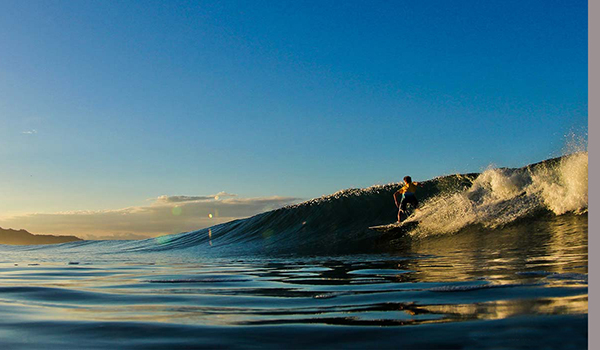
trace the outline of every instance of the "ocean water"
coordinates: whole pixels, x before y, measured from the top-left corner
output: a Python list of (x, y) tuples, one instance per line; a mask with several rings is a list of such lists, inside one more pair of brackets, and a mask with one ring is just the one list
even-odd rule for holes
[(47, 246), (0, 246), (0, 344), (3, 349), (153, 349), (226, 348), (329, 349), (333, 348), (552, 349), (586, 349), (588, 336), (588, 258), (587, 153), (578, 153), (517, 169), (489, 169), (482, 173), (446, 176), (425, 182), (421, 192), (422, 206), (409, 220), (417, 222), (404, 232), (384, 235), (367, 227), (392, 222), (396, 218), (392, 194), (401, 184), (354, 189), (202, 230), (139, 241), (87, 241)]

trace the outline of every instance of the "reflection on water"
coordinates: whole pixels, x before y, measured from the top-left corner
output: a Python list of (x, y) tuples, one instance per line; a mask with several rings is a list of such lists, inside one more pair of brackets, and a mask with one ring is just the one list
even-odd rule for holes
[(411, 241), (411, 250), (420, 255), (431, 256), (431, 259), (416, 260), (418, 267), (412, 268), (419, 271), (419, 281), (438, 280), (469, 280), (483, 278), (499, 283), (513, 283), (517, 271), (522, 278), (529, 275), (522, 273), (542, 270), (548, 273), (571, 273), (575, 269), (581, 273), (587, 273), (588, 258), (587, 254), (588, 244), (587, 236), (588, 228), (587, 216), (578, 216), (574, 215), (549, 218), (526, 222), (499, 230), (482, 230), (470, 229), (455, 235), (440, 236)]
[[(496, 230), (463, 232), (453, 235), (401, 241), (395, 254), (316, 257), (285, 256), (226, 259), (204, 259), (180, 254), (170, 262), (166, 253), (95, 258), (91, 255), (73, 262), (73, 257), (11, 250), (2, 251), (0, 270), (0, 334), (12, 348), (25, 348), (37, 342), (60, 348), (91, 342), (101, 348), (115, 345), (104, 338), (128, 340), (129, 347), (145, 348), (148, 344), (243, 347), (269, 344), (273, 347), (301, 347), (308, 344), (312, 347), (361, 346), (395, 346), (400, 339), (409, 347), (466, 347), (474, 339), (465, 335), (475, 331), (487, 340), (476, 347), (526, 347), (544, 338), (549, 348), (565, 345), (555, 339), (558, 333), (576, 347), (587, 343), (586, 329), (588, 302), (587, 216), (563, 216)], [(502, 331), (526, 326), (535, 336), (505, 344)], [(320, 329), (343, 335), (334, 342), (321, 342)], [(407, 334), (399, 331), (406, 326), (417, 326), (409, 332), (423, 332), (419, 339), (406, 340)], [(301, 336), (306, 343), (289, 344), (289, 337)], [(362, 335), (361, 344), (345, 332)], [(129, 327), (131, 333), (119, 333), (123, 327)], [(394, 334), (382, 329), (398, 329)], [(55, 334), (70, 334), (62, 339)]]

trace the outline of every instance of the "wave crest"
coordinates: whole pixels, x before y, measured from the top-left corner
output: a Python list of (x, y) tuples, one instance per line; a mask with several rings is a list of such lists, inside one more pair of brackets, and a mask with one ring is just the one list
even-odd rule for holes
[(471, 225), (479, 225), (491, 228), (501, 226), (544, 210), (560, 215), (570, 212), (578, 214), (587, 212), (588, 204), (588, 152), (580, 152), (517, 169), (507, 169), (491, 168), (485, 171), (474, 180), (470, 188), (453, 193), (443, 193), (428, 199), (410, 220), (419, 222), (419, 226), (414, 230), (412, 234), (441, 234), (454, 232)]

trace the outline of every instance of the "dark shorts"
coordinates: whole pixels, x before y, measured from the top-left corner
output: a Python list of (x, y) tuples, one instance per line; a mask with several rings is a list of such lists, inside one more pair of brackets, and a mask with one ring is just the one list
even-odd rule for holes
[(407, 204), (411, 204), (412, 207), (415, 208), (418, 206), (418, 201), (416, 197), (413, 193), (407, 192), (402, 195), (402, 199), (400, 205), (400, 209), (404, 211), (405, 209), (406, 211)]

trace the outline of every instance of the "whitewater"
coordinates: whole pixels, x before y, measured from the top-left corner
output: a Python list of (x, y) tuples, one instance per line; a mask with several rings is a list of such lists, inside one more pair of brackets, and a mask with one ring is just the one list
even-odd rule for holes
[(415, 223), (402, 232), (382, 234), (367, 227), (395, 222), (396, 212), (392, 195), (403, 185), (398, 183), (346, 190), (312, 200), (200, 230), (137, 241), (86, 241), (44, 246), (0, 246), (0, 342), (4, 348), (98, 348), (146, 349), (151, 348), (446, 348), (466, 349), (587, 348), (588, 282), (588, 152), (578, 152), (518, 168), (490, 168), (480, 173), (445, 175), (423, 182), (417, 193), (422, 205), (407, 221)]

